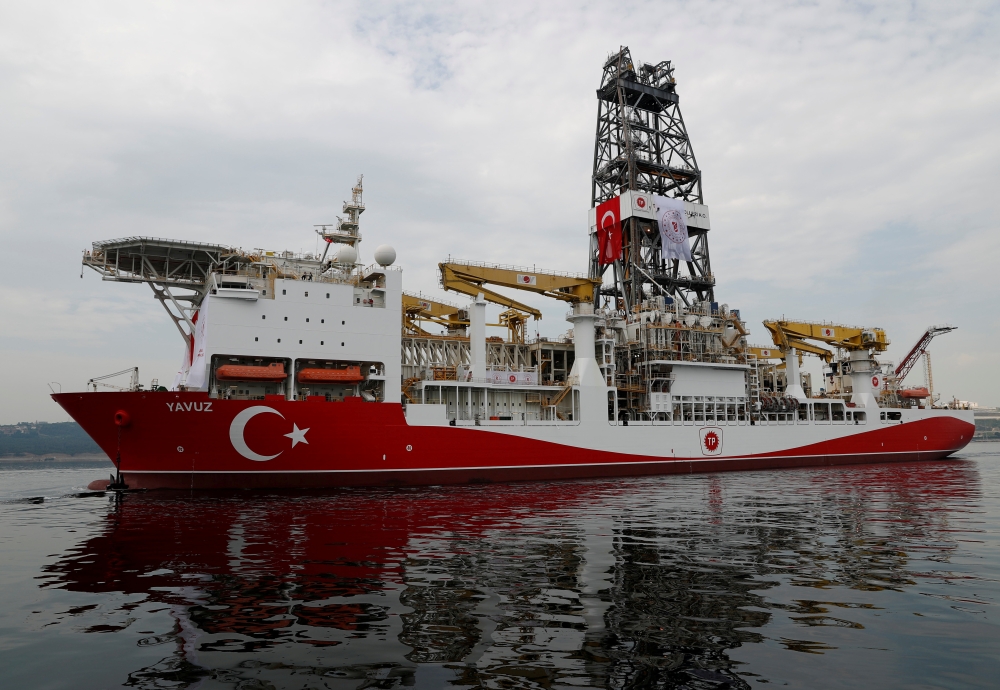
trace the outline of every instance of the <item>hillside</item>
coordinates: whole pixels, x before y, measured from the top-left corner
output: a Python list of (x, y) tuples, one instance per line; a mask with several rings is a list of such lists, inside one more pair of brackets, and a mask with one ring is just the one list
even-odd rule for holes
[(56, 454), (73, 455), (102, 453), (100, 449), (76, 422), (48, 423), (41, 422), (37, 423), (32, 422), (0, 426), (0, 457), (7, 456)]

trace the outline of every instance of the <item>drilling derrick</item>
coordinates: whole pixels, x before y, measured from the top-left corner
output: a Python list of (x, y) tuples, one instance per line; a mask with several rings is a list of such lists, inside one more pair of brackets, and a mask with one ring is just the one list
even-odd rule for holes
[[(597, 92), (598, 110), (592, 185), (592, 207), (628, 191), (675, 198), (703, 207), (701, 176), (680, 110), (671, 61), (636, 66), (626, 46), (605, 61), (600, 88)], [(708, 223), (699, 228), (689, 224), (692, 262), (665, 258), (655, 219), (632, 216), (622, 220), (622, 257), (611, 264), (601, 265), (596, 234), (591, 236), (590, 278), (602, 278), (608, 268), (612, 268), (613, 287), (605, 287), (601, 294), (617, 299), (617, 308), (630, 312), (645, 299), (659, 294), (678, 299), (685, 305), (714, 300), (714, 279), (711, 273), (707, 237)]]

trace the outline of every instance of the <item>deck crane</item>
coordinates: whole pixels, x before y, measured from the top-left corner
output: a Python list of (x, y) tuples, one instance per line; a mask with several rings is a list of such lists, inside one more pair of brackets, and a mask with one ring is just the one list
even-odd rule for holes
[[(833, 364), (834, 352), (806, 341), (816, 341), (848, 353), (847, 361), (839, 363), (844, 374), (849, 372), (853, 391), (852, 404), (866, 407), (875, 403), (885, 382), (878, 362), (874, 358), (872, 354), (885, 351), (890, 343), (884, 330), (879, 328), (864, 328), (828, 323), (802, 322), (782, 320), (766, 320), (762, 323), (770, 333), (776, 346), (786, 353), (786, 368), (791, 381), (798, 381), (797, 366), (791, 366), (795, 359), (787, 356), (792, 348), (799, 352), (814, 354), (835, 368), (839, 364)], [(788, 389), (798, 388), (797, 384), (790, 383)]]
[(450, 260), (439, 264), (441, 285), (444, 289), (475, 297), (482, 293), (485, 300), (509, 308), (500, 315), (500, 325), (508, 326), (513, 342), (524, 342), (524, 328), (529, 316), (537, 320), (542, 318), (541, 311), (485, 287), (487, 284), (524, 290), (572, 303), (593, 302), (602, 281), (580, 275), (476, 262)]
[[(92, 388), (95, 393), (99, 386), (120, 391), (137, 391), (141, 389), (138, 376), (138, 366), (105, 375), (95, 377), (87, 381), (87, 388)], [(120, 376), (126, 374), (130, 374), (130, 383), (126, 386), (117, 385), (103, 382), (105, 380)], [(155, 383), (150, 389), (156, 389)]]
[(536, 318), (542, 318), (540, 313), (501, 294), (483, 288), (487, 284), (533, 292), (571, 303), (593, 302), (596, 291), (602, 284), (601, 280), (589, 278), (581, 275), (475, 262), (448, 261), (439, 264), (442, 287), (474, 297), (483, 292), (485, 298), (497, 304), (506, 305), (531, 313)]
[(766, 320), (762, 323), (770, 333), (776, 346), (784, 352), (792, 347), (801, 352), (816, 355), (829, 364), (833, 358), (833, 353), (825, 348), (804, 342), (808, 340), (817, 341), (850, 352), (871, 351), (884, 352), (890, 343), (883, 329), (877, 328), (868, 329), (827, 323), (799, 322), (780, 320)]
[[(785, 393), (807, 397), (806, 389), (811, 389), (811, 385), (802, 386), (798, 381), (798, 369), (803, 363), (803, 353), (797, 349), (797, 358), (792, 358), (792, 366), (788, 367), (789, 361), (787, 352), (776, 346), (767, 347), (756, 345), (746, 345), (746, 354), (758, 363), (767, 364), (764, 368), (752, 368), (749, 380), (751, 399), (758, 404), (761, 411), (784, 411), (788, 408), (782, 406), (790, 402), (777, 393), (779, 389), (776, 372), (784, 370), (786, 374)], [(768, 372), (770, 372), (770, 386), (767, 385)]]
[(445, 327), (450, 334), (455, 334), (463, 330), (468, 324), (467, 316), (463, 314), (465, 310), (457, 305), (435, 300), (419, 295), (415, 295), (404, 292), (402, 296), (403, 326), (404, 333), (412, 335), (431, 335), (420, 326), (420, 322), (425, 321)]
[[(445, 327), (449, 335), (462, 334), (469, 324), (468, 315), (465, 308), (448, 302), (431, 299), (422, 295), (415, 295), (404, 292), (402, 297), (403, 323), (403, 332), (408, 335), (425, 336), (431, 335), (420, 326), (421, 322), (429, 322)], [(488, 325), (508, 328), (508, 338), (510, 342), (524, 343), (524, 326), (533, 314), (527, 310), (532, 308), (524, 306), (522, 310), (515, 308), (509, 308), (500, 314), (499, 323)], [(506, 306), (509, 299), (502, 303)]]
[(895, 370), (896, 383), (901, 383), (910, 372), (920, 358), (926, 351), (934, 337), (957, 329), (958, 328), (947, 324), (943, 324), (928, 327), (925, 332)]
[[(754, 356), (759, 360), (784, 360), (785, 356), (784, 352), (781, 348), (775, 347), (766, 347), (755, 345), (747, 345), (747, 353)], [(803, 355), (802, 351), (798, 351), (799, 364), (802, 364)]]

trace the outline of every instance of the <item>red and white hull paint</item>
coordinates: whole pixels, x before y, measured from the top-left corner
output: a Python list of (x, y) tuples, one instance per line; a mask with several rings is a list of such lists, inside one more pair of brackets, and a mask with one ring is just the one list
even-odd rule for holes
[(440, 484), (683, 473), (941, 459), (965, 447), (974, 433), (973, 412), (956, 410), (903, 410), (900, 421), (868, 420), (867, 424), (696, 425), (530, 424), (415, 426), (407, 423), (401, 404), (367, 403), (353, 397), (341, 402), (269, 400), (263, 401), (211, 399), (205, 392), (146, 392), (64, 393), (52, 397), (90, 434), (111, 459), (120, 455), (123, 480), (133, 489), (284, 488)]

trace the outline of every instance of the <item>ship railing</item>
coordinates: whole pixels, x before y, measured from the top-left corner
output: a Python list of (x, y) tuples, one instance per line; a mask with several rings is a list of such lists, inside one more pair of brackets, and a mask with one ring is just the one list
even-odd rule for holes
[(393, 265), (389, 266), (384, 266), (374, 263), (363, 268), (360, 272), (362, 276), (367, 276), (372, 273), (386, 271), (402, 271), (402, 267)]
[(210, 248), (219, 251), (234, 253), (239, 253), (243, 251), (242, 249), (207, 243), (166, 238), (139, 236), (126, 237), (92, 242), (92, 246), (95, 253), (102, 252), (109, 247), (115, 248), (111, 245), (124, 245), (138, 243), (159, 243), (185, 247), (200, 248)]
[[(538, 381), (534, 382), (520, 381), (511, 382), (508, 380), (498, 380), (492, 377), (477, 377), (463, 376), (459, 375), (455, 378), (444, 379), (442, 378), (435, 378), (432, 370), (424, 373), (420, 380), (432, 382), (442, 382), (453, 381), (457, 383), (476, 384), (485, 384), (503, 386), (538, 387), (540, 386), (551, 387), (563, 387), (567, 384), (561, 381)], [(511, 373), (535, 373), (533, 372), (520, 372), (512, 370), (508, 372), (499, 372), (501, 375)]]
[(522, 381), (511, 382), (508, 380), (500, 380), (490, 377), (480, 378), (482, 377), (460, 377), (457, 382), (461, 383), (486, 384), (498, 386), (525, 387), (537, 387), (541, 386), (552, 387), (562, 387), (566, 384), (563, 382), (541, 381), (532, 382)]
[(466, 260), (454, 258), (449, 255), (446, 262), (451, 263), (484, 268), (493, 268), (530, 274), (548, 275), (578, 279), (588, 278), (584, 273), (556, 271), (548, 269), (539, 269), (535, 266), (532, 267)]

